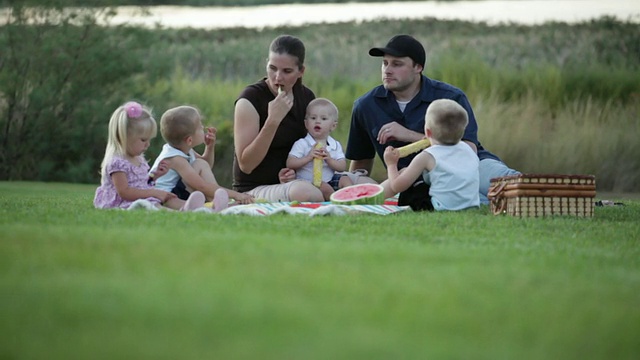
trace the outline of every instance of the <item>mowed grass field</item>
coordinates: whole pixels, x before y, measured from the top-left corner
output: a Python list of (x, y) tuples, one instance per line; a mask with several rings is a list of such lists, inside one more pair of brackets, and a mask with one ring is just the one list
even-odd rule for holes
[(284, 215), (256, 217), (185, 213), (95, 210), (91, 204), (95, 186), (57, 183), (0, 182), (0, 358), (7, 359), (638, 359), (640, 349), (640, 200), (623, 200), (625, 206), (597, 208), (593, 219), (565, 218), (521, 219), (491, 215), (488, 208), (460, 213), (403, 213), (387, 216), (374, 215), (315, 217)]

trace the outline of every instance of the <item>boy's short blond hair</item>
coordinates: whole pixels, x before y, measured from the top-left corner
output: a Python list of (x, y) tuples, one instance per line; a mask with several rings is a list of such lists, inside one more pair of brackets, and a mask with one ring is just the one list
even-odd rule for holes
[(201, 123), (201, 116), (199, 111), (195, 108), (191, 106), (179, 106), (166, 110), (161, 118), (160, 123), (161, 133), (164, 140), (171, 146), (177, 147), (184, 141), (186, 137), (190, 136), (196, 133)]
[(328, 107), (330, 110), (330, 114), (334, 117), (334, 121), (337, 122), (338, 121), (339, 113), (337, 106), (332, 102), (328, 99), (324, 98), (316, 98), (310, 102), (307, 106), (307, 112), (311, 109), (315, 107)]
[(468, 113), (461, 105), (454, 101), (449, 99), (438, 99), (431, 103), (427, 109), (425, 116), (425, 133), (427, 128), (431, 130), (432, 136), (434, 139), (445, 145), (454, 145), (460, 141), (468, 124)]

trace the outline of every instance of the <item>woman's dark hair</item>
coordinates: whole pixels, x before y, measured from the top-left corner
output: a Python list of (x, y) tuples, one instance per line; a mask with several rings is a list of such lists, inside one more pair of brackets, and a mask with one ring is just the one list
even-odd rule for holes
[(269, 50), (274, 53), (279, 54), (285, 54), (293, 56), (297, 58), (297, 64), (300, 69), (304, 66), (305, 54), (305, 47), (302, 41), (296, 37), (289, 35), (280, 35), (271, 42)]

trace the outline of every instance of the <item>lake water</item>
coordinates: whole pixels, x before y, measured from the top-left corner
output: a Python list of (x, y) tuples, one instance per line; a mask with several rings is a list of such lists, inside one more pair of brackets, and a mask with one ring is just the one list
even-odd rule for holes
[(490, 24), (507, 23), (511, 22), (527, 25), (533, 25), (551, 21), (573, 23), (606, 16), (640, 23), (640, 0), (495, 0), (483, 1), (423, 1), (372, 3), (317, 4), (270, 5), (250, 7), (207, 7), (157, 6), (149, 7), (150, 15), (140, 17), (138, 7), (120, 7), (118, 16), (113, 19), (114, 24), (126, 23), (143, 26), (151, 27), (157, 24), (171, 28), (189, 27), (211, 29), (237, 27), (260, 28), (280, 26), (295, 26), (307, 24), (366, 21), (384, 18), (389, 19), (416, 19), (430, 17), (446, 20), (482, 21)]

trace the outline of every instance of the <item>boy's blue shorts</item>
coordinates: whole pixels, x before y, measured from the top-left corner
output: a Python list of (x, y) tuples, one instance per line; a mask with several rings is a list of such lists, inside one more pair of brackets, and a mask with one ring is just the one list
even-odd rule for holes
[(180, 179), (172, 190), (171, 192), (177, 195), (178, 199), (186, 200), (190, 197), (190, 193), (191, 192), (187, 191), (185, 184), (181, 181), (183, 180)]

